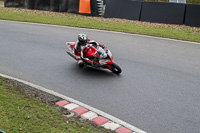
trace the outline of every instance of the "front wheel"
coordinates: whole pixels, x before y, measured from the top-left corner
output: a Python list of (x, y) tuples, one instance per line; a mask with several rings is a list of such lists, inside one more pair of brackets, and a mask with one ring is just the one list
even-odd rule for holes
[(115, 63), (114, 62), (111, 66), (110, 64), (111, 70), (112, 72), (116, 74), (120, 74), (122, 71), (120, 67)]

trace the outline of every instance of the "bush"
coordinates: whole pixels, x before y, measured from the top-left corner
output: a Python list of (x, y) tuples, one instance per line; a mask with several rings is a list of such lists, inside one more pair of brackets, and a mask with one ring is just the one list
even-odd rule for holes
[(200, 1), (198, 0), (187, 0), (187, 3), (196, 4), (200, 4)]

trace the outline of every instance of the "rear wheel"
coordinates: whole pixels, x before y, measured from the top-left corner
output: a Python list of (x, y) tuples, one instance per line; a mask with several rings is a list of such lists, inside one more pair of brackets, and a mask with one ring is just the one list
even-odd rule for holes
[(110, 64), (111, 70), (112, 72), (116, 74), (120, 74), (122, 71), (120, 67), (115, 63), (114, 62), (111, 66)]

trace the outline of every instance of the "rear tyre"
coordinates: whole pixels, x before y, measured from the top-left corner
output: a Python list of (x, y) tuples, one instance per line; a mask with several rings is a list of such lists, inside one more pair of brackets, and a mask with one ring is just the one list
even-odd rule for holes
[(114, 62), (111, 66), (110, 64), (111, 70), (112, 72), (116, 74), (120, 74), (122, 71), (120, 67), (115, 63)]

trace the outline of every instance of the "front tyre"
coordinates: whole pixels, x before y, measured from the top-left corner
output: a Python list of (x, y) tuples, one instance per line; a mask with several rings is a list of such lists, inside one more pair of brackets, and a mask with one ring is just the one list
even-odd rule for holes
[(115, 63), (114, 62), (111, 66), (110, 64), (111, 70), (112, 72), (116, 74), (120, 74), (122, 71), (120, 67)]

